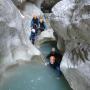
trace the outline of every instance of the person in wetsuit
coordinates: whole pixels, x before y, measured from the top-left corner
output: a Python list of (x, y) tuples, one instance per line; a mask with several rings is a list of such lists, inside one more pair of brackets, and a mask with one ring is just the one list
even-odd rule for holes
[(39, 24), (39, 26), (40, 32), (44, 31), (46, 29), (46, 25), (43, 19), (40, 19)]
[(56, 52), (55, 48), (52, 48), (50, 54), (46, 57), (50, 60), (49, 61), (50, 66), (54, 68), (55, 69), (61, 70), (60, 69), (60, 64), (62, 57), (62, 55), (61, 54)]
[(34, 15), (31, 21), (31, 28), (35, 29), (36, 34), (37, 34), (39, 26), (39, 20), (37, 16), (35, 15)]

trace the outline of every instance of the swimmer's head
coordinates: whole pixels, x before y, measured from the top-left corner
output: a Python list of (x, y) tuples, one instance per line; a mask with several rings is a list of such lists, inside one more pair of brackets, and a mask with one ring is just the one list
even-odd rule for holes
[(54, 47), (50, 50), (54, 52), (55, 52), (55, 48)]

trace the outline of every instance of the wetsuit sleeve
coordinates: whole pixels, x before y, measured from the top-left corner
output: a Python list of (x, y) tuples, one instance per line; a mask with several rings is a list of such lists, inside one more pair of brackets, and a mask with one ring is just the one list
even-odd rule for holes
[(40, 24), (39, 18), (37, 24), (39, 28), (39, 22)]

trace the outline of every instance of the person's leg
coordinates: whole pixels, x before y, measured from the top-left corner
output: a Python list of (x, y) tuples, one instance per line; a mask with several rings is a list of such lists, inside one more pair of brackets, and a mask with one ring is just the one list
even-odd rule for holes
[(34, 41), (32, 39), (32, 43), (34, 46)]
[(35, 39), (32, 39), (32, 43), (34, 46), (35, 42)]
[(45, 30), (43, 29), (42, 27), (41, 32)]

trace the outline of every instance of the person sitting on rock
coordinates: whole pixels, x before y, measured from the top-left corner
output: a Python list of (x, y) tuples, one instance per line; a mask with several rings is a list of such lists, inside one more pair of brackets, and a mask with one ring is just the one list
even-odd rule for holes
[(39, 24), (39, 28), (40, 32), (44, 31), (46, 29), (46, 25), (43, 19), (40, 19)]
[(35, 39), (36, 35), (35, 29), (31, 29), (31, 32), (30, 39), (33, 45), (35, 43)]

